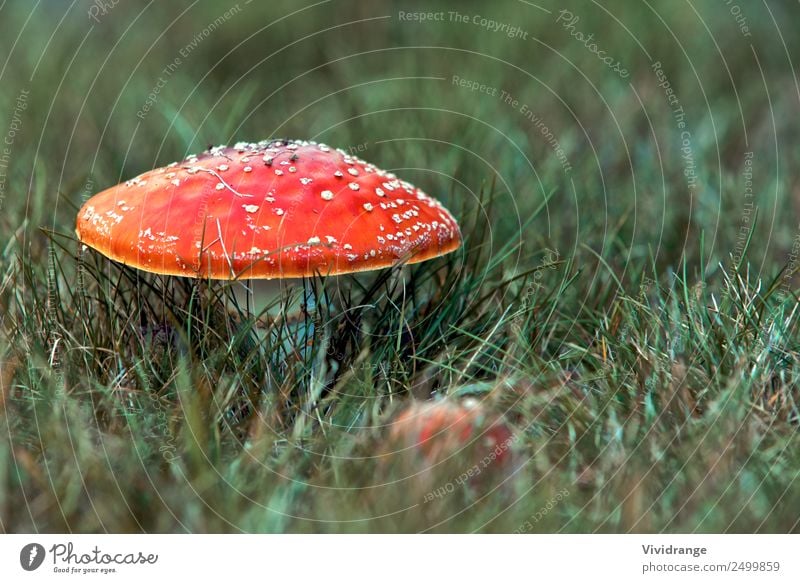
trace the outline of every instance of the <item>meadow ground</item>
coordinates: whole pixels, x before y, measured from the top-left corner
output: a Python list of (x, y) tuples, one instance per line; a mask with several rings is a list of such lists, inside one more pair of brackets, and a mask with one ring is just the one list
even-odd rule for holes
[[(797, 532), (800, 528), (800, 439), (797, 269), (800, 252), (800, 189), (795, 169), (799, 154), (798, 4), (790, 2), (391, 2), (387, 1), (99, 3), (13, 0), (0, 3), (0, 530), (7, 532), (508, 532)], [(134, 272), (79, 247), (73, 234), (76, 211), (89, 196), (111, 185), (215, 144), (282, 136), (325, 141), (391, 170), (440, 199), (458, 217), (466, 243), (459, 252), (426, 263), (353, 276), (288, 281), (246, 299), (244, 285), (165, 278)], [(505, 419), (513, 434), (513, 469), (464, 486), (458, 478), (474, 464), (469, 448), (429, 467), (418, 454), (392, 447), (388, 424), (412, 400), (469, 398)]]

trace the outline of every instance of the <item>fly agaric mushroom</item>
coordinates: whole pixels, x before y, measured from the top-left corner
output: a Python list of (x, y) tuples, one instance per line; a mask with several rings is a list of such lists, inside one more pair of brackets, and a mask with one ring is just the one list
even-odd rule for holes
[(490, 415), (482, 405), (473, 399), (468, 399), (460, 403), (455, 403), (447, 400), (411, 405), (400, 412), (394, 419), (389, 434), (389, 441), (394, 448), (419, 452), (429, 463), (438, 463), (468, 447), (473, 447), (475, 455), (488, 467), (490, 462), (499, 467), (509, 466), (511, 458), (512, 433), (500, 417)]
[(341, 150), (311, 141), (276, 140), (214, 147), (199, 155), (150, 171), (95, 195), (79, 211), (76, 231), (80, 242), (123, 264), (153, 273), (220, 279), (265, 279), (341, 274), (389, 267), (403, 260), (412, 264), (449, 253), (460, 247), (461, 235), (455, 219), (439, 202), (407, 182)]

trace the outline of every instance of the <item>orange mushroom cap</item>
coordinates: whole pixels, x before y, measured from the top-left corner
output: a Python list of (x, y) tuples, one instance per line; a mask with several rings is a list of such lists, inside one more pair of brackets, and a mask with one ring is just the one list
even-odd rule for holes
[(403, 259), (412, 264), (452, 252), (461, 245), (461, 234), (455, 218), (437, 201), (414, 186), (358, 158), (316, 142), (277, 140), (215, 147), (202, 154), (148, 172), (99, 193), (86, 202), (78, 214), (76, 233), (82, 243), (117, 261), (148, 272), (215, 279), (303, 277), (315, 274), (332, 275), (390, 267)]
[(418, 450), (423, 456), (431, 461), (440, 461), (459, 452), (473, 441), (479, 454), (488, 454), (490, 459), (502, 465), (508, 464), (512, 457), (511, 450), (513, 439), (512, 433), (501, 417), (492, 415), (479, 403), (470, 399), (461, 403), (456, 403), (446, 400), (433, 402), (415, 403), (404, 409), (394, 418), (389, 435), (391, 443), (397, 447)]

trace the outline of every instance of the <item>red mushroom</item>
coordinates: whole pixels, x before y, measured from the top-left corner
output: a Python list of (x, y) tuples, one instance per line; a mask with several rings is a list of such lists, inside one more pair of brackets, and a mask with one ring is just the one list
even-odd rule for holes
[(277, 140), (214, 147), (202, 154), (148, 172), (93, 196), (80, 210), (77, 221), (77, 237), (84, 244), (125, 265), (160, 274), (221, 279), (264, 279), (340, 274), (389, 267), (401, 261), (415, 263), (452, 252), (461, 245), (461, 233), (453, 216), (437, 201), (414, 186), (354, 156), (316, 142)]
[(512, 433), (500, 417), (490, 415), (482, 405), (472, 398), (460, 403), (445, 400), (412, 405), (404, 409), (395, 417), (390, 430), (390, 442), (395, 449), (418, 451), (429, 463), (439, 463), (467, 448), (472, 450), (478, 459), (477, 464), (481, 470), (487, 470), (492, 467), (508, 467), (512, 458), (511, 448), (513, 440)]

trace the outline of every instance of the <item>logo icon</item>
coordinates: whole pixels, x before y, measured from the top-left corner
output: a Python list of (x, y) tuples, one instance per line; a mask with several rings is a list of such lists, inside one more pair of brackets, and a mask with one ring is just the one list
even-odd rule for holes
[(39, 568), (42, 564), (45, 558), (46, 553), (44, 548), (42, 545), (35, 543), (30, 543), (23, 547), (20, 553), (20, 563), (23, 569), (27, 571), (33, 571)]

